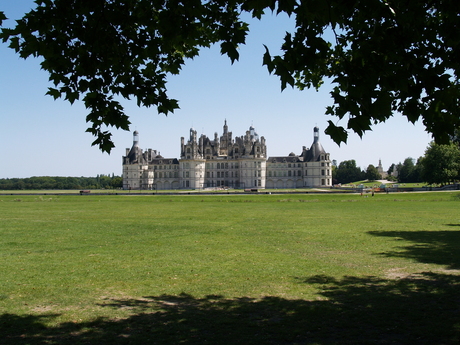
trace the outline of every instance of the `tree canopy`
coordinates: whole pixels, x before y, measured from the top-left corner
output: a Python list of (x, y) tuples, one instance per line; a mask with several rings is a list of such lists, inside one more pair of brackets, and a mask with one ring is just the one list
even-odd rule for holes
[(382, 179), (382, 177), (378, 170), (374, 165), (370, 164), (367, 168), (365, 174), (365, 178), (370, 181), (374, 181)]
[[(280, 78), (281, 87), (319, 88), (326, 79), (332, 82), (332, 105), (327, 107), (326, 114), (332, 116), (326, 131), (337, 144), (347, 141), (348, 129), (361, 136), (374, 125), (385, 121), (395, 113), (401, 114), (413, 123), (420, 119), (438, 143), (446, 143), (460, 126), (459, 106), (460, 38), (460, 2), (456, 0), (409, 1), (405, 0), (258, 0), (36, 0), (37, 6), (18, 21), (14, 28), (2, 28), (0, 38), (24, 58), (31, 56), (44, 58), (40, 67), (49, 73), (51, 84), (47, 93), (56, 99), (62, 97), (72, 103), (81, 98), (89, 112), (85, 120), (91, 125), (88, 129), (97, 139), (92, 143), (108, 153), (114, 145), (111, 139), (110, 127), (129, 129), (129, 118), (117, 98), (135, 98), (140, 106), (156, 106), (159, 113), (169, 114), (179, 107), (177, 100), (169, 98), (167, 91), (167, 74), (179, 74), (186, 60), (198, 56), (201, 48), (220, 43), (221, 52), (234, 62), (239, 59), (238, 46), (244, 43), (250, 27), (242, 18), (247, 13), (260, 20), (268, 12), (285, 13), (295, 18), (296, 26), (294, 32), (286, 32), (281, 55), (273, 56), (267, 48), (262, 60), (268, 71)], [(346, 128), (337, 123), (342, 119), (346, 122)], [(0, 11), (0, 25), (6, 16)]]
[(339, 183), (344, 184), (359, 181), (365, 179), (365, 173), (360, 168), (356, 166), (356, 160), (347, 160), (341, 162), (337, 168), (333, 170), (333, 178)]
[(447, 145), (439, 145), (434, 143), (430, 143), (421, 162), (422, 166), (422, 177), (428, 184), (444, 184), (452, 182), (460, 178), (460, 149), (454, 142)]
[(32, 190), (55, 189), (69, 190), (76, 189), (105, 189), (122, 188), (122, 177), (113, 175), (111, 176), (102, 174), (95, 177), (71, 177), (49, 176), (37, 176), (26, 178), (22, 178), (0, 179), (0, 190)]

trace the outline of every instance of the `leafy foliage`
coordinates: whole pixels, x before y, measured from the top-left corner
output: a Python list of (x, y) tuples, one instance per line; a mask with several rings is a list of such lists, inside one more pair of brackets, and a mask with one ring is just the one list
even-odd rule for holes
[(345, 161), (342, 161), (337, 168), (338, 169), (333, 170), (334, 176), (333, 174), (333, 178), (339, 183), (344, 184), (352, 182), (357, 181), (363, 180), (365, 177), (365, 173), (360, 168), (356, 166), (356, 160), (349, 160)]
[[(249, 12), (255, 18), (262, 19), (267, 10), (295, 17), (296, 31), (286, 33), (280, 56), (272, 56), (267, 48), (262, 61), (269, 71), (280, 78), (281, 87), (320, 88), (326, 78), (335, 86), (331, 94), (334, 103), (327, 108), (326, 114), (348, 121), (346, 128), (330, 120), (326, 132), (339, 144), (346, 141), (349, 129), (361, 136), (374, 125), (385, 121), (395, 113), (400, 113), (413, 123), (420, 119), (438, 143), (446, 143), (460, 126), (459, 105), (460, 39), (458, 34), (460, 2), (456, 0), (410, 1), (404, 0), (332, 0), (327, 2), (316, 0), (153, 0), (36, 0), (37, 8), (26, 14), (13, 29), (2, 29), (0, 37), (24, 58), (34, 56), (43, 58), (42, 68), (47, 71), (54, 86), (47, 93), (55, 98), (62, 97), (72, 103), (81, 98), (89, 110), (86, 120), (92, 125), (87, 130), (97, 137), (93, 143), (109, 153), (113, 145), (108, 127), (129, 129), (129, 120), (117, 98), (136, 98), (138, 105), (157, 107), (159, 113), (167, 114), (178, 108), (178, 102), (167, 95), (167, 74), (178, 74), (185, 60), (196, 57), (201, 49), (220, 42), (221, 53), (227, 55), (233, 62), (239, 58), (238, 45), (244, 44), (249, 27), (240, 17)], [(0, 11), (0, 24), (4, 16)]]
[(118, 176), (111, 176), (101, 174), (96, 177), (58, 177), (42, 176), (38, 177), (22, 178), (0, 179), (0, 190), (33, 190), (56, 189), (66, 190), (77, 189), (103, 189), (122, 188), (122, 177)]
[(448, 183), (460, 178), (460, 149), (456, 144), (452, 143), (448, 145), (439, 145), (432, 142), (427, 149), (424, 157), (421, 163), (423, 167), (422, 172), (422, 177), (427, 183), (434, 184), (443, 184)]
[(382, 177), (378, 171), (378, 170), (374, 165), (370, 164), (367, 168), (365, 174), (365, 178), (370, 181), (380, 180)]
[(404, 160), (403, 164), (398, 164), (398, 181), (402, 183), (406, 183), (423, 182), (420, 175), (421, 165), (421, 160), (422, 158), (417, 161), (417, 164), (414, 164), (414, 158), (409, 157)]

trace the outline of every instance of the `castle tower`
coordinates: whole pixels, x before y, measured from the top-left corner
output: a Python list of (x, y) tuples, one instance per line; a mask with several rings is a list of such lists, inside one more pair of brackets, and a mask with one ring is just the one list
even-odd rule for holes
[(139, 140), (139, 133), (136, 129), (133, 133), (133, 146), (138, 146)]

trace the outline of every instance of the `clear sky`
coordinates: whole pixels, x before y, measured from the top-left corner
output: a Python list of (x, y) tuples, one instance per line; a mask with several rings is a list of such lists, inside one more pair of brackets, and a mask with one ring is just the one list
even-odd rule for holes
[[(320, 127), (320, 142), (337, 162), (354, 159), (363, 170), (370, 164), (377, 165), (380, 158), (385, 171), (393, 163), (403, 162), (406, 157), (418, 158), (422, 156), (431, 138), (420, 122), (413, 126), (403, 117), (396, 115), (386, 123), (377, 125), (361, 139), (355, 133), (350, 133), (348, 143), (338, 146), (323, 132), (329, 119), (336, 120), (324, 114), (326, 106), (332, 105), (327, 84), (319, 93), (314, 90), (299, 91), (294, 89), (287, 89), (281, 92), (279, 78), (269, 74), (262, 62), (265, 43), (274, 53), (279, 50), (285, 31), (292, 28), (292, 21), (285, 17), (269, 16), (261, 22), (251, 23), (247, 45), (240, 48), (240, 61), (232, 65), (227, 57), (220, 55), (218, 47), (204, 50), (198, 58), (188, 61), (181, 74), (170, 78), (168, 88), (170, 97), (178, 99), (181, 108), (169, 116), (159, 115), (155, 108), (138, 108), (135, 101), (124, 101), (123, 105), (132, 123), (131, 132), (113, 129), (113, 137), (116, 146), (109, 155), (90, 145), (95, 138), (85, 131), (88, 125), (85, 121), (87, 111), (80, 101), (72, 105), (62, 100), (54, 101), (52, 97), (45, 95), (50, 84), (46, 73), (40, 70), (40, 60), (32, 58), (23, 60), (5, 44), (0, 43), (0, 145), (3, 153), (0, 160), (0, 178), (40, 176), (95, 176), (99, 174), (112, 174), (121, 175), (121, 158), (132, 144), (132, 131), (137, 130), (140, 135), (140, 145), (143, 149), (154, 148), (167, 158), (180, 158), (180, 137), (188, 138), (190, 127), (212, 138), (217, 131), (220, 136), (225, 119), (234, 137), (243, 135), (252, 124), (260, 136), (265, 136), (269, 156), (287, 155), (292, 152), (300, 154), (303, 146), (310, 147), (313, 141), (313, 126)], [(31, 0), (0, 0), (0, 7), (10, 19), (3, 23), (9, 27), (35, 4)]]

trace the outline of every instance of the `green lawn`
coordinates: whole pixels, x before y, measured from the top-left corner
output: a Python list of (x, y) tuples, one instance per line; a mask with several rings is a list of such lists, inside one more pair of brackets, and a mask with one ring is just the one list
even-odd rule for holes
[(404, 193), (367, 195), (262, 195), (78, 196), (30, 196), (26, 195), (0, 196), (0, 334), (5, 344), (314, 344), (459, 344), (460, 334), (460, 194), (449, 192), (434, 193)]

